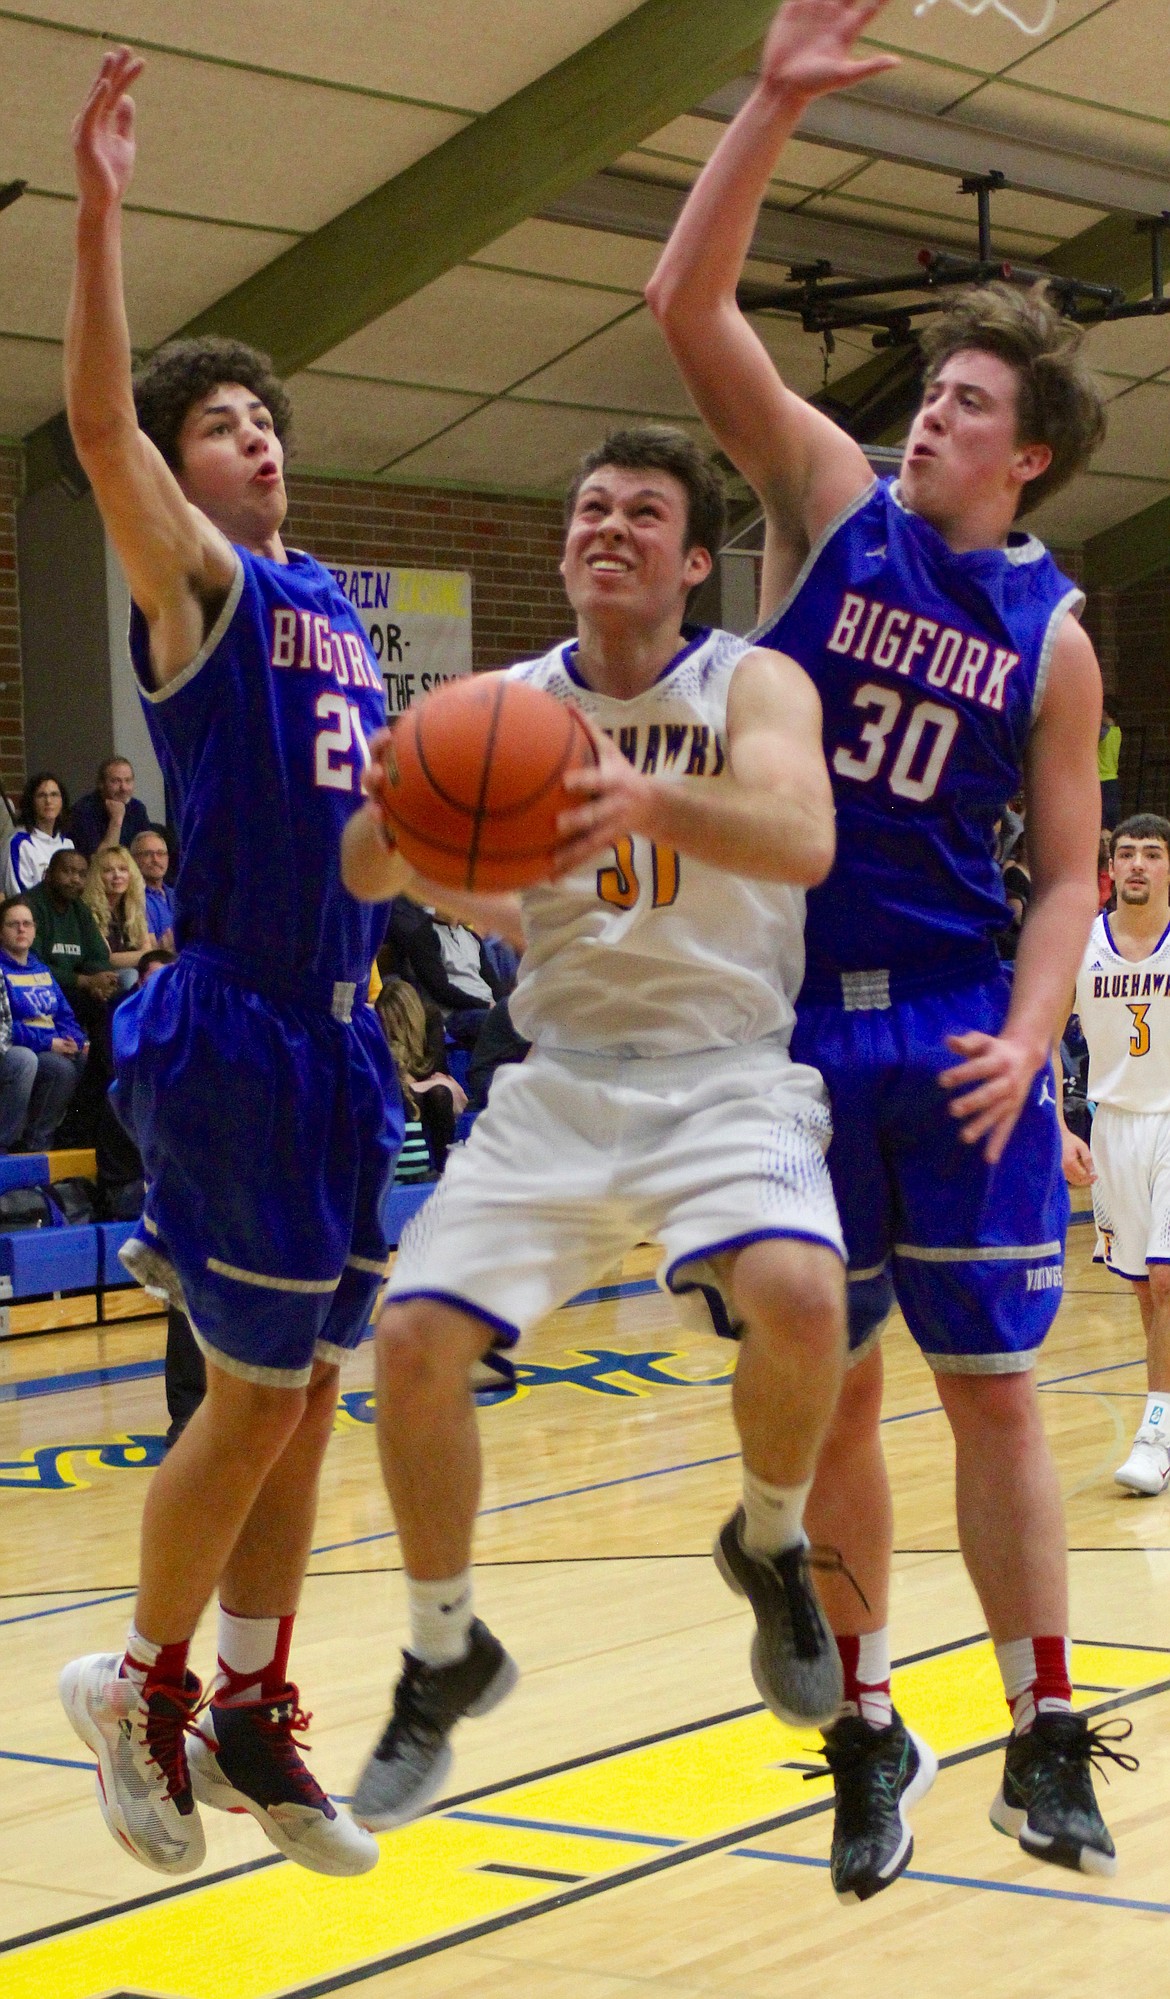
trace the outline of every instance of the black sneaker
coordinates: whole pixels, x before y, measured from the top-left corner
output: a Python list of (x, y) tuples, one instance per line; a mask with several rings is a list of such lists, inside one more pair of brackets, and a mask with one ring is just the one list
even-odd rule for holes
[(726, 1522), (714, 1546), (714, 1559), (723, 1578), (734, 1593), (748, 1597), (758, 1625), (750, 1656), (753, 1679), (764, 1703), (781, 1719), (797, 1727), (830, 1723), (843, 1699), (843, 1676), (836, 1643), (824, 1617), (810, 1571), (815, 1567), (840, 1567), (840, 1561), (802, 1544), (771, 1558), (749, 1554), (742, 1545), (743, 1507)]
[(859, 1717), (843, 1716), (825, 1732), (823, 1752), (834, 1779), (835, 1812), (831, 1854), (831, 1879), (839, 1901), (848, 1904), (863, 1902), (892, 1884), (907, 1866), (913, 1854), (913, 1835), (906, 1816), (907, 1808), (929, 1791), (938, 1772), (937, 1759), (929, 1746), (906, 1727), (895, 1710), (890, 1724), (878, 1730)]
[(375, 1840), (348, 1817), (339, 1813), (305, 1764), (295, 1737), (305, 1731), (311, 1718), (300, 1709), (298, 1689), (290, 1683), (272, 1700), (231, 1706), (212, 1705), (190, 1743), (188, 1757), (192, 1789), (199, 1804), (230, 1812), (248, 1812), (256, 1819), (274, 1845), (290, 1859), (315, 1872), (336, 1876), (360, 1875), (378, 1864), (379, 1850)]
[(1109, 1758), (1128, 1771), (1138, 1769), (1138, 1759), (1113, 1747), (1133, 1731), (1128, 1720), (1116, 1723), (1110, 1736), (1103, 1727), (1091, 1729), (1082, 1715), (1059, 1711), (1038, 1714), (1029, 1733), (1012, 1735), (1007, 1744), (1003, 1781), (990, 1813), (992, 1825), (1017, 1839), (1026, 1853), (1059, 1866), (1100, 1876), (1114, 1876), (1117, 1865), (1114, 1845), (1095, 1801), (1091, 1763)]
[(487, 1713), (504, 1699), (519, 1679), (518, 1667), (480, 1619), (472, 1620), (467, 1655), (447, 1666), (431, 1666), (405, 1651), (403, 1671), (395, 1690), (392, 1717), (359, 1779), (352, 1803), (353, 1816), (372, 1831), (386, 1830), (407, 1822), (421, 1813), (443, 1787), (452, 1762), (449, 1732), (460, 1718)]

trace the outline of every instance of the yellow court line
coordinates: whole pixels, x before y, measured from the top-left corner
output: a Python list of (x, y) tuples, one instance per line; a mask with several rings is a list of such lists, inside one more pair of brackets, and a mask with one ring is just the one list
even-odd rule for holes
[[(378, 1963), (548, 1903), (553, 1884), (482, 1871), (488, 1863), (555, 1870), (595, 1883), (619, 1880), (664, 1849), (727, 1838), (828, 1796), (827, 1775), (808, 1782), (787, 1761), (808, 1765), (820, 1737), (784, 1727), (764, 1712), (722, 1721), (476, 1798), (473, 1816), (440, 1812), (383, 1838), (380, 1867), (358, 1880), (336, 1882), (285, 1864), (225, 1879), (25, 1946), (0, 1956), (0, 1986), (6, 1999), (91, 1999), (123, 1988), (196, 1999), (275, 1999)], [(899, 1711), (943, 1756), (991, 1742), (1005, 1732), (1003, 1697), (991, 1645), (985, 1639), (903, 1667), (894, 1676)], [(1134, 1692), (1170, 1677), (1170, 1653), (1077, 1644), (1072, 1667), (1076, 1682)], [(1085, 1692), (1079, 1705), (1093, 1705), (1101, 1695)]]

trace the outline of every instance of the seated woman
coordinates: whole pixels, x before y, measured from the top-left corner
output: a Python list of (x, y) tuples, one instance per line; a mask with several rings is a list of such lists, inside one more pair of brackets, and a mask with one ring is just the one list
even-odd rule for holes
[(5, 895), (14, 895), (34, 889), (43, 879), (54, 853), (74, 847), (62, 831), (69, 809), (68, 794), (55, 772), (44, 770), (31, 775), (24, 788), (18, 810), (17, 827), (7, 842), (4, 871)]
[(53, 975), (31, 951), (37, 924), (26, 900), (13, 896), (0, 905), (0, 971), (11, 1016), (12, 1044), (6, 1052), (6, 1065), (18, 1066), (21, 1073), (11, 1080), (27, 1093), (21, 1124), (5, 1117), (5, 1136), (10, 1147), (21, 1140), (26, 1151), (44, 1151), (64, 1117), (83, 1069), (88, 1043)]
[(427, 1046), (427, 1018), (420, 996), (406, 980), (391, 977), (382, 987), (375, 1005), (397, 1072), (406, 1114), (405, 1137), (394, 1173), (395, 1184), (409, 1184), (436, 1177), (442, 1172), (454, 1135), (455, 1117), (466, 1107), (467, 1097), (456, 1080), (438, 1070)]
[(97, 851), (90, 861), (83, 899), (96, 921), (109, 950), (112, 967), (119, 972), (122, 990), (130, 990), (136, 982), (138, 962), (144, 952), (158, 947), (158, 940), (147, 925), (144, 877), (128, 849), (114, 845)]

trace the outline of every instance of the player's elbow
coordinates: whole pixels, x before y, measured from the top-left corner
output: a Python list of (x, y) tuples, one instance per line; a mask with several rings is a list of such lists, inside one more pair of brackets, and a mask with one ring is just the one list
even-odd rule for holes
[(70, 432), (79, 463), (91, 478), (105, 466), (125, 453), (130, 438), (137, 433), (137, 422), (128, 420), (123, 412), (114, 407), (88, 406), (85, 398), (69, 395), (67, 402), (67, 413)]
[(834, 824), (830, 818), (826, 823), (810, 827), (803, 857), (803, 866), (798, 885), (807, 888), (817, 887), (826, 880), (834, 864), (836, 848)]
[(702, 318), (709, 317), (717, 302), (717, 295), (709, 285), (696, 285), (676, 263), (668, 251), (644, 288), (644, 296), (649, 310), (668, 339), (682, 338)]

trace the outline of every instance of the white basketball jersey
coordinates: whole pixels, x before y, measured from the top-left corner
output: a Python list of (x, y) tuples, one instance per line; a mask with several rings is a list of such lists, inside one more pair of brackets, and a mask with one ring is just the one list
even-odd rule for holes
[(1124, 958), (1115, 948), (1107, 913), (1096, 920), (1076, 983), (1076, 1005), (1089, 1050), (1089, 1100), (1115, 1109), (1143, 1113), (1170, 1112), (1170, 929), (1164, 932), (1153, 952), (1140, 962)]
[[(739, 877), (639, 837), (620, 841), (614, 849), (560, 882), (526, 890), (522, 899), (528, 945), (510, 1007), (518, 1031), (544, 1048), (638, 1056), (672, 1055), (790, 1035), (804, 964), (804, 890)], [(701, 631), (686, 644), (652, 688), (629, 700), (604, 696), (587, 687), (575, 668), (575, 641), (510, 670), (511, 675), (579, 705), (639, 770), (670, 782), (716, 781), (728, 774), (726, 723), (728, 691), (736, 666), (750, 647), (730, 633)]]

